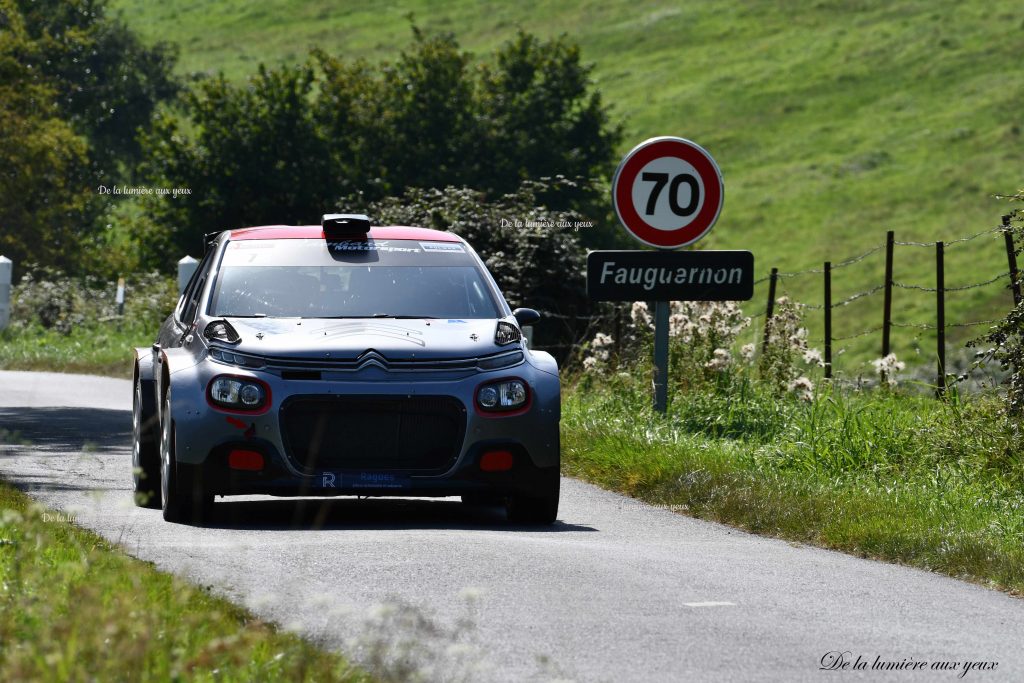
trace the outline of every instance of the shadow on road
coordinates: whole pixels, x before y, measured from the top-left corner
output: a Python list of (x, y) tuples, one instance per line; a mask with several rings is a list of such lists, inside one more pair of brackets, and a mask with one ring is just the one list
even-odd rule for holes
[(39, 450), (65, 454), (91, 450), (102, 450), (131, 447), (131, 415), (129, 411), (75, 407), (42, 407), (38, 408), (4, 407), (0, 409), (0, 445), (27, 445)]
[(549, 526), (521, 526), (508, 524), (503, 508), (495, 506), (470, 506), (454, 500), (390, 499), (312, 499), (296, 499), (245, 501), (219, 500), (214, 507), (213, 515), (205, 526), (215, 528), (276, 530), (365, 530), (442, 529), (524, 531), (553, 533), (571, 531), (597, 531), (593, 527), (559, 522)]
[(123, 490), (124, 486), (114, 485), (110, 476), (81, 476), (75, 471), (101, 472), (111, 466), (109, 456), (123, 457), (124, 466), (130, 469), (131, 451), (131, 417), (128, 411), (74, 407), (2, 407), (0, 411), (0, 461), (31, 455), (32, 467), (5, 468), (5, 479), (23, 490), (30, 492), (64, 491), (71, 492), (91, 492)]
[[(593, 527), (559, 522), (549, 526), (518, 526), (507, 523), (503, 509), (496, 506), (470, 506), (451, 499), (426, 500), (422, 499), (357, 498), (315, 499), (310, 498), (274, 499), (269, 497), (261, 501), (222, 499), (214, 506), (213, 516), (205, 526), (212, 528), (278, 530), (439, 529), (489, 530), (542, 532), (597, 531)], [(130, 470), (131, 446), (131, 419), (128, 411), (74, 407), (16, 408), (0, 408), (0, 458), (22, 455), (29, 449), (37, 456), (96, 458), (93, 467), (101, 469), (108, 464), (111, 452), (122, 452), (126, 476)], [(8, 474), (8, 480), (20, 488), (30, 491), (102, 491), (119, 490), (124, 487), (102, 488), (95, 477), (69, 477), (60, 469), (49, 470), (45, 467), (41, 470)]]

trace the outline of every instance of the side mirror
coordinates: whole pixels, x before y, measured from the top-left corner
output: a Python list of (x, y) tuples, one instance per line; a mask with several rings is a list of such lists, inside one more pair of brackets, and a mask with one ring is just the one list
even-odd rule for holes
[(513, 315), (517, 321), (520, 327), (529, 326), (539, 321), (541, 316), (539, 312), (533, 309), (527, 308), (518, 308), (513, 311)]

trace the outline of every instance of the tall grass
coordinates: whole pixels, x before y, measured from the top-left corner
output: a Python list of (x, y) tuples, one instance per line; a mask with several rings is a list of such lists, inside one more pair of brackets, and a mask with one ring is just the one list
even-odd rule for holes
[(0, 681), (172, 680), (209, 681), (293, 680), (298, 681), (368, 681), (372, 679), (339, 656), (322, 651), (294, 635), (281, 632), (230, 603), (157, 570), (150, 564), (129, 557), (97, 536), (74, 526), (63, 516), (40, 508), (11, 486), (0, 481)]
[(1024, 591), (1024, 453), (1014, 425), (1000, 414), (998, 398), (977, 396), (967, 405), (955, 398), (946, 402), (884, 389), (857, 391), (821, 387), (812, 402), (778, 394), (760, 381), (746, 376), (727, 386), (675, 393), (667, 416), (652, 413), (647, 388), (631, 376), (621, 375), (602, 381), (582, 380), (568, 393), (563, 410), (563, 453), (567, 472), (629, 495), (757, 532), (921, 567), (1017, 592)]

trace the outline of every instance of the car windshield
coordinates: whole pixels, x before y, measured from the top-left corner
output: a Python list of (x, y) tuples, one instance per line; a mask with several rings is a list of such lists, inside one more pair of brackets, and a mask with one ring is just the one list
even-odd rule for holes
[(365, 240), (333, 241), (302, 239), (232, 241), (228, 244), (217, 277), (208, 313), (218, 317), (263, 317), (362, 318), (382, 317), (471, 319), (499, 317), (499, 310), (477, 262), (461, 243), (405, 240)]

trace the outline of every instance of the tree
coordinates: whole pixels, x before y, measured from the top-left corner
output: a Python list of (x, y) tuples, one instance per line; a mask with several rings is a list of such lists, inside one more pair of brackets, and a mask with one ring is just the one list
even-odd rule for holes
[[(246, 86), (230, 85), (223, 77), (207, 80), (184, 98), (184, 121), (168, 114), (145, 140), (147, 175), (153, 185), (188, 187), (192, 195), (151, 202), (150, 211), (181, 247), (193, 250), (204, 233), (247, 225), (315, 221), (341, 197), (361, 195), (363, 203), (401, 195), (411, 188), (470, 187), (492, 200), (515, 191), (523, 181), (565, 176), (582, 182), (544, 184), (543, 202), (562, 210), (595, 207), (592, 179), (608, 174), (621, 129), (611, 126), (599, 93), (590, 91), (589, 68), (581, 64), (579, 50), (564, 37), (545, 43), (523, 32), (496, 53), (493, 66), (477, 66), (450, 34), (427, 36), (414, 27), (412, 45), (394, 62), (373, 68), (362, 60), (350, 64), (316, 49), (301, 67), (261, 68)], [(153, 253), (154, 265), (169, 266), (169, 257)]]
[(70, 268), (77, 263), (94, 218), (91, 189), (86, 181), (87, 142), (60, 117), (56, 102), (56, 91), (38, 67), (41, 57), (37, 45), (31, 41), (22, 18), (12, 0), (0, 0), (0, 252), (20, 263), (27, 260)]
[(89, 139), (96, 174), (101, 177), (119, 177), (118, 162), (122, 162), (129, 175), (142, 152), (135, 135), (138, 128), (148, 125), (159, 102), (172, 98), (180, 87), (172, 76), (177, 49), (164, 42), (146, 48), (122, 20), (108, 17), (106, 0), (16, 0), (15, 4), (22, 15), (27, 38), (34, 43), (39, 59), (34, 65), (53, 86), (62, 115), (76, 131)]

